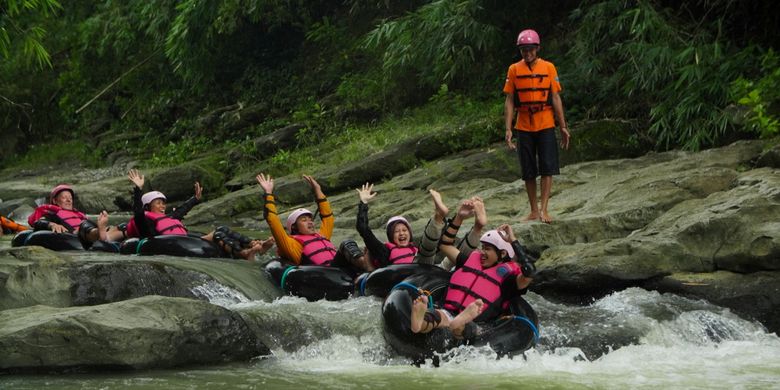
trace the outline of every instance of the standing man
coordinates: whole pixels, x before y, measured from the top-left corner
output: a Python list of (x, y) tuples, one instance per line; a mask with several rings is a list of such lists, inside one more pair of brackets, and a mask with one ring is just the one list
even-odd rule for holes
[[(556, 120), (561, 132), (561, 148), (568, 149), (570, 136), (564, 115), (563, 105), (559, 94), (561, 90), (556, 68), (553, 64), (538, 57), (540, 42), (539, 36), (533, 29), (520, 32), (516, 43), (522, 57), (521, 61), (513, 64), (509, 67), (503, 91), (506, 95), (505, 104), (505, 115), (506, 141), (509, 148), (518, 150), (522, 173), (531, 209), (529, 214), (522, 219), (528, 221), (539, 219), (549, 224), (552, 220), (548, 212), (548, 205), (552, 184), (552, 176), (559, 174), (558, 149), (556, 143), (555, 128)], [(541, 176), (541, 208), (537, 201), (536, 176)], [(513, 134), (512, 122), (515, 111), (517, 111), (515, 127), (517, 138), (517, 146), (512, 142)]]

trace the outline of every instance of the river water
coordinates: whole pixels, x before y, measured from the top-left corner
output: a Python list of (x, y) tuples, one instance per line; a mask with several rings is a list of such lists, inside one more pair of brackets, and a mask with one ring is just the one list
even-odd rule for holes
[(540, 344), (522, 356), (498, 359), (488, 348), (461, 347), (442, 356), (438, 368), (431, 362), (415, 367), (388, 348), (382, 336), (381, 301), (376, 298), (362, 297), (340, 302), (307, 302), (300, 298), (286, 297), (269, 302), (250, 301), (221, 286), (203, 286), (201, 292), (215, 303), (228, 307), (269, 326), (266, 341), (274, 355), (246, 363), (194, 368), (82, 374), (19, 376), (0, 376), (0, 389), (35, 389), (47, 387), (62, 389), (312, 389), (513, 389), (522, 387), (538, 389), (649, 389), (664, 388), (705, 389), (757, 389), (780, 388), (780, 338), (767, 332), (760, 324), (738, 317), (726, 309), (700, 301), (633, 288), (612, 294), (583, 307), (555, 303), (531, 292), (526, 298), (536, 308), (540, 321)]

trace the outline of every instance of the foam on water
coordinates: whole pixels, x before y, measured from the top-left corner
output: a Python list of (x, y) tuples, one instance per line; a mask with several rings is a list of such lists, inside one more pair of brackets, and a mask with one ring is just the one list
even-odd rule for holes
[(338, 302), (308, 302), (302, 298), (284, 297), (271, 302), (232, 302), (230, 308), (261, 321), (268, 332), (278, 332), (268, 338), (282, 340), (299, 339), (299, 343), (273, 347), (273, 355), (253, 362), (214, 367), (104, 375), (8, 378), (0, 378), (0, 387), (33, 388), (49, 385), (67, 388), (360, 388), (383, 389), (409, 388), (486, 389), (504, 388), (631, 389), (681, 388), (688, 389), (780, 388), (780, 338), (767, 332), (760, 324), (740, 318), (729, 310), (702, 301), (637, 289), (628, 289), (597, 300), (587, 307), (573, 306), (551, 302), (538, 295), (529, 294), (528, 299), (538, 312), (542, 337), (540, 345), (520, 356), (498, 359), (488, 347), (463, 346), (443, 354), (438, 368), (430, 361), (419, 367), (412, 366), (409, 360), (395, 354), (382, 337), (381, 300), (365, 297)]

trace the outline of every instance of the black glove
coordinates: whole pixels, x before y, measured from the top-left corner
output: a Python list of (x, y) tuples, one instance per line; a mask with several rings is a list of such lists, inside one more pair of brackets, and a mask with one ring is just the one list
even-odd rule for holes
[(524, 259), (524, 260), (521, 264), (521, 269), (523, 276), (531, 278), (536, 274), (536, 268), (533, 262), (531, 262), (526, 259)]

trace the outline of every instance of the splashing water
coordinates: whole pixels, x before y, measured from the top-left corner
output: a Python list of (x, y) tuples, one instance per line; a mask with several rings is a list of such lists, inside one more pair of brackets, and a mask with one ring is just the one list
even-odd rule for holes
[(264, 340), (274, 354), (250, 363), (197, 369), (155, 371), (125, 374), (18, 377), (0, 378), (1, 388), (35, 388), (52, 385), (62, 388), (333, 388), (411, 388), (484, 389), (528, 387), (535, 388), (613, 389), (642, 388), (730, 389), (737, 388), (779, 388), (780, 377), (780, 338), (767, 332), (760, 324), (740, 318), (726, 309), (701, 301), (632, 288), (605, 297), (586, 307), (557, 304), (531, 292), (527, 300), (538, 312), (542, 337), (539, 346), (523, 355), (498, 359), (488, 347), (463, 346), (442, 355), (440, 367), (436, 367), (429, 361), (417, 368), (393, 352), (382, 337), (381, 300), (363, 297), (340, 302), (308, 302), (300, 298), (286, 297), (270, 302), (233, 302), (228, 307), (258, 322), (267, 333)]

